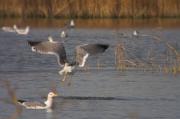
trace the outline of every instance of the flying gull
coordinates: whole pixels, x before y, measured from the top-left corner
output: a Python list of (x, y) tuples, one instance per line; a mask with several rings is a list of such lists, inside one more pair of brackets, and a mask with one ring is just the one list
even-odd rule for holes
[(57, 94), (53, 92), (49, 92), (47, 98), (48, 99), (44, 102), (38, 102), (36, 101), (32, 102), (34, 101), (30, 102), (25, 100), (19, 100), (17, 101), (19, 105), (20, 104), (22, 106), (23, 106), (27, 109), (51, 109), (52, 107), (53, 101), (53, 97), (59, 96)]
[(76, 47), (76, 55), (78, 56), (75, 61), (71, 62), (69, 62), (66, 56), (66, 53), (64, 45), (62, 42), (54, 41), (51, 36), (48, 41), (28, 41), (28, 42), (31, 47), (33, 52), (41, 53), (42, 54), (46, 54), (55, 55), (57, 57), (57, 61), (60, 66), (63, 67), (59, 72), (60, 75), (65, 75), (71, 73), (75, 67), (75, 65), (78, 65), (80, 67), (84, 67), (87, 60), (88, 56), (93, 55), (94, 55), (105, 52), (106, 50), (109, 46), (108, 44), (88, 44), (80, 45)]

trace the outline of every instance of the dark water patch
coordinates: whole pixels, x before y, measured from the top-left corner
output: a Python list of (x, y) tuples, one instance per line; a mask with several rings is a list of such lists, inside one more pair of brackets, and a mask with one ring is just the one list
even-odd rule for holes
[(112, 101), (110, 100), (115, 101), (176, 101), (176, 99), (170, 98), (145, 98), (141, 97), (143, 98), (139, 97), (95, 97), (91, 96), (93, 97), (87, 96), (88, 97), (83, 96), (85, 97), (81, 96), (59, 96), (58, 99), (62, 99), (73, 100), (108, 100)]

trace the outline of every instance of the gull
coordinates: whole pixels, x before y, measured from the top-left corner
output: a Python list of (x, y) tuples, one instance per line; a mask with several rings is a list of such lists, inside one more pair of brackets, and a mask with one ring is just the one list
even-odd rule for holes
[(85, 44), (76, 46), (75, 51), (76, 49), (76, 55), (78, 56), (75, 61), (69, 62), (66, 56), (66, 53), (64, 45), (62, 42), (54, 41), (51, 36), (50, 38), (49, 36), (48, 41), (28, 41), (29, 45), (30, 45), (33, 52), (38, 52), (36, 53), (44, 54), (55, 55), (57, 57), (57, 61), (58, 63), (62, 68), (63, 69), (59, 71), (59, 74), (62, 75), (66, 76), (67, 74), (71, 74), (77, 65), (80, 67), (84, 67), (87, 60), (88, 56), (93, 55), (99, 54), (105, 52), (106, 50), (109, 46), (108, 44), (97, 44), (99, 43), (93, 44)]
[(25, 29), (19, 29), (15, 24), (13, 27), (15, 30), (17, 34), (22, 35), (27, 35), (29, 33), (30, 27), (28, 26), (27, 25)]
[(65, 25), (62, 30), (60, 34), (60, 37), (63, 38), (68, 37), (67, 30), (71, 28), (74, 28), (75, 25), (74, 20), (71, 20), (70, 23), (65, 24)]
[(32, 51), (35, 52), (42, 54), (46, 54), (55, 55), (57, 57), (57, 61), (60, 66), (62, 66), (67, 62), (65, 50), (64, 46), (62, 42), (54, 41), (52, 37), (50, 35), (48, 38), (48, 41), (28, 41), (28, 43), (31, 47)]
[(60, 35), (62, 37), (60, 38), (64, 38), (68, 36), (66, 32), (63, 30)]
[(18, 104), (26, 108), (27, 109), (51, 109), (52, 108), (53, 100), (54, 96), (55, 97), (59, 95), (53, 92), (49, 92), (47, 98), (48, 99), (44, 102), (40, 102), (34, 101), (35, 102), (31, 101), (21, 100), (17, 100)]
[(133, 32), (133, 36), (136, 36), (136, 38), (139, 34), (139, 32), (135, 30)]
[(3, 26), (2, 29), (3, 31), (8, 32), (16, 32), (13, 25), (13, 27), (5, 26)]
[(75, 26), (74, 20), (71, 20), (70, 23), (70, 27), (72, 28), (76, 27)]
[(75, 25), (74, 20), (70, 20), (68, 23), (65, 23), (64, 29), (70, 29), (75, 27)]

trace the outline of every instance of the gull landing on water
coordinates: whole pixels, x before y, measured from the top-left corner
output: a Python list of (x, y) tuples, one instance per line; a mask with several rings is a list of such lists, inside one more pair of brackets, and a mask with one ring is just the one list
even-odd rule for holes
[(110, 46), (106, 44), (88, 44), (80, 45), (76, 47), (76, 54), (78, 57), (77, 56), (76, 61), (74, 61), (71, 63), (67, 60), (66, 53), (63, 43), (55, 41), (51, 39), (53, 41), (28, 41), (28, 42), (31, 47), (33, 52), (35, 52), (43, 54), (48, 54), (55, 55), (57, 57), (57, 61), (60, 66), (63, 67), (62, 70), (59, 71), (59, 74), (62, 75), (66, 76), (67, 74), (72, 73), (75, 68), (75, 65), (79, 65), (79, 67), (84, 67), (85, 64), (87, 60), (88, 56), (93, 55), (94, 55), (105, 52), (105, 50)]
[(30, 27), (28, 26), (24, 29), (20, 28), (22, 29), (17, 28), (17, 26), (15, 24), (13, 27), (17, 34), (22, 35), (27, 35), (29, 33)]
[(42, 102), (38, 102), (34, 101), (36, 102), (31, 102), (23, 100), (19, 100), (17, 101), (19, 105), (20, 104), (22, 106), (23, 106), (27, 109), (51, 109), (52, 108), (53, 100), (54, 97), (59, 96), (57, 94), (53, 92), (49, 92), (47, 98), (47, 100), (46, 101), (41, 103)]

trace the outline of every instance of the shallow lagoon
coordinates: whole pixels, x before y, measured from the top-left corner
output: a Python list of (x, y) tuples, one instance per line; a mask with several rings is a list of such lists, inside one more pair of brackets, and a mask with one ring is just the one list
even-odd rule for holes
[[(109, 49), (103, 55), (99, 56), (100, 68), (96, 68), (96, 57), (90, 57), (87, 63), (89, 70), (76, 69), (77, 71), (70, 80), (71, 84), (69, 86), (67, 82), (63, 83), (60, 81), (62, 77), (58, 75), (59, 68), (57, 65), (55, 56), (46, 56), (33, 53), (25, 40), (46, 40), (48, 35), (52, 35), (56, 40), (60, 40), (60, 33), (63, 25), (69, 20), (54, 20), (42, 22), (41, 20), (37, 21), (27, 20), (23, 21), (17, 20), (1, 21), (1, 26), (17, 23), (19, 26), (29, 24), (31, 28), (30, 34), (26, 36), (20, 36), (14, 33), (6, 33), (1, 30), (0, 33), (0, 74), (1, 80), (9, 80), (16, 89), (16, 93), (18, 98), (33, 100), (42, 100), (47, 94), (51, 88), (52, 84), (55, 83), (60, 96), (55, 99), (53, 112), (48, 113), (44, 110), (28, 110), (24, 109), (20, 118), (25, 119), (40, 118), (57, 119), (61, 118), (66, 119), (98, 119), (96, 118), (103, 119), (154, 119), (180, 119), (179, 109), (180, 111), (180, 96), (179, 92), (180, 88), (180, 84), (179, 75), (167, 74), (160, 72), (131, 70), (129, 71), (117, 71), (114, 65), (115, 64), (114, 53), (114, 46), (122, 39), (127, 39), (125, 38), (121, 38), (116, 34), (120, 33), (124, 33), (128, 36), (131, 36), (133, 31), (137, 30), (145, 34), (161, 35), (168, 42), (176, 43), (176, 47), (179, 52), (180, 38), (179, 20), (159, 21), (160, 22), (144, 21), (139, 20), (135, 21), (127, 20), (128, 21), (109, 20), (76, 20), (77, 28), (68, 31), (69, 37), (64, 41), (67, 52), (70, 59), (73, 59), (73, 55), (74, 47), (79, 44), (96, 42), (107, 43), (111, 45)], [(1, 100), (0, 105), (0, 117), (5, 118), (12, 113), (14, 109), (13, 105), (4, 103)], [(1, 94), (0, 98), (8, 98), (7, 92), (2, 85), (0, 92)], [(147, 49), (148, 43), (144, 43), (144, 49)], [(129, 43), (131, 43), (130, 38), (128, 39)]]

